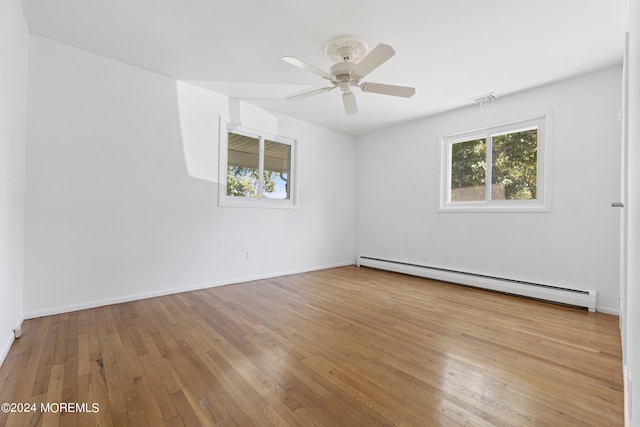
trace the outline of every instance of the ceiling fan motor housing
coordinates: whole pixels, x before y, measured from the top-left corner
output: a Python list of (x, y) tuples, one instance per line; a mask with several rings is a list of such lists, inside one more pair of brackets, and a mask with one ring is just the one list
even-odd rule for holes
[(359, 79), (353, 74), (353, 70), (356, 64), (349, 62), (340, 62), (333, 65), (330, 70), (331, 74), (335, 77), (335, 82), (337, 82), (340, 87), (341, 91), (346, 91), (350, 90), (351, 86), (356, 86)]

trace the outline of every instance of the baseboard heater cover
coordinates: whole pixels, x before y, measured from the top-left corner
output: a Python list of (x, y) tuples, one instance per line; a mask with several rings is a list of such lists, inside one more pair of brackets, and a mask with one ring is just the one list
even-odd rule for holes
[(356, 265), (401, 273), (491, 290), (569, 305), (586, 308), (592, 312), (596, 312), (597, 290), (581, 290), (509, 279), (472, 273), (434, 267), (411, 263), (364, 256), (359, 256)]

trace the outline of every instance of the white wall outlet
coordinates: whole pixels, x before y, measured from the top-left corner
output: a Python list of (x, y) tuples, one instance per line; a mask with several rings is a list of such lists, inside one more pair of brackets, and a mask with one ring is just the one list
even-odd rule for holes
[(247, 261), (251, 261), (252, 260), (254, 255), (252, 250), (248, 250), (246, 253), (246, 257)]

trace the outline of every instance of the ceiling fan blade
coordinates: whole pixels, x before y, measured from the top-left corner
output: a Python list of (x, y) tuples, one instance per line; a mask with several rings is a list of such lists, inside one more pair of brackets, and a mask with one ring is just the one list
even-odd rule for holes
[(351, 92), (346, 92), (342, 95), (345, 112), (348, 115), (356, 114), (358, 111), (358, 109), (355, 97), (353, 93)]
[(327, 92), (335, 88), (337, 86), (334, 86), (330, 87), (325, 87), (309, 91), (307, 91), (290, 96), (286, 98), (289, 101), (296, 101), (322, 93)]
[(415, 94), (415, 88), (411, 87), (391, 85), (386, 84), (372, 83), (367, 82), (361, 84), (360, 87), (362, 91), (394, 96), (409, 98)]
[(367, 75), (389, 59), (396, 53), (391, 46), (384, 44), (378, 44), (375, 48), (366, 55), (355, 67), (353, 71), (359, 78), (361, 78)]
[(327, 72), (324, 71), (297, 58), (289, 56), (284, 56), (286, 57), (281, 58), (286, 62), (302, 69), (309, 71), (322, 77), (329, 80), (333, 80), (333, 76)]

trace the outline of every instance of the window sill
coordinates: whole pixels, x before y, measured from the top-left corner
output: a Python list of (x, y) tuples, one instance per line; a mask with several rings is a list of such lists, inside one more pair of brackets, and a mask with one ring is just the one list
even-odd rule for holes
[(537, 201), (530, 202), (532, 203), (525, 202), (511, 203), (507, 202), (503, 203), (499, 202), (479, 203), (462, 203), (441, 205), (437, 211), (446, 213), (449, 212), (485, 213), (495, 213), (499, 212), (506, 213), (544, 213), (552, 211), (549, 207)]
[(261, 199), (255, 199), (240, 197), (224, 197), (219, 200), (219, 207), (259, 208), (282, 209), (298, 209), (298, 206), (291, 200)]

